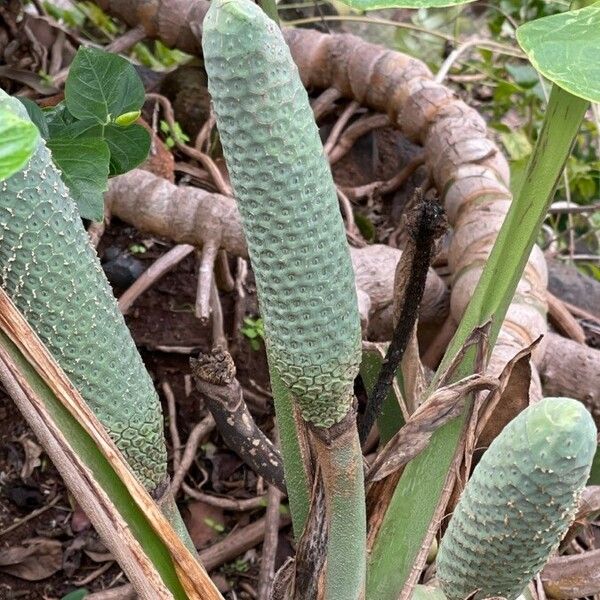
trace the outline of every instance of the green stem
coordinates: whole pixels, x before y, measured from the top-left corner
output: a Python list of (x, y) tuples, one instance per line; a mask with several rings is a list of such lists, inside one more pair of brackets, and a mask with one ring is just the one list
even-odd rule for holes
[[(443, 372), (473, 329), (491, 319), (490, 348), (494, 344), (553, 196), (554, 191), (589, 103), (553, 85), (543, 126), (517, 197), (510, 208), (475, 291), (457, 331), (448, 348), (438, 372)], [(464, 415), (436, 432), (426, 450), (408, 464), (395, 491), (370, 557), (367, 582), (367, 600), (395, 600), (414, 584), (413, 567), (421, 549), (431, 541), (431, 521), (436, 515), (449, 469), (455, 453), (464, 421)], [(474, 353), (467, 353), (456, 375), (459, 378), (471, 373), (474, 365)]]
[(307, 522), (310, 506), (311, 491), (310, 482), (304, 467), (304, 463), (295, 423), (293, 400), (291, 395), (277, 375), (275, 369), (270, 369), (270, 377), (282, 453), (284, 465), (284, 470), (294, 534), (295, 538), (299, 538)]
[(323, 438), (329, 436), (338, 425), (328, 430), (322, 430), (313, 436), (317, 452), (317, 458), (323, 477), (328, 527), (327, 562), (325, 584), (325, 600), (363, 600), (366, 574), (366, 517), (362, 454), (353, 411), (343, 423), (347, 424), (345, 431), (327, 443)]

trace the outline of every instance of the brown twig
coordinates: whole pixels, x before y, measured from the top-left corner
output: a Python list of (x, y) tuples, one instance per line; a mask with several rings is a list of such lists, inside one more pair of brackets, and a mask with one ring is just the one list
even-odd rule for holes
[(116, 38), (105, 47), (104, 50), (117, 54), (125, 52), (146, 38), (146, 32), (143, 26), (137, 24), (137, 26), (129, 30), (121, 36)]
[(331, 87), (324, 90), (317, 98), (313, 100), (311, 104), (315, 121), (317, 121), (326, 114), (332, 111), (335, 107), (335, 102), (343, 96), (336, 88)]
[(58, 30), (56, 39), (52, 45), (51, 50), (51, 57), (47, 73), (52, 76), (59, 72), (63, 61), (63, 52), (66, 39), (66, 35), (64, 31)]
[[(239, 556), (262, 541), (266, 527), (266, 521), (264, 517), (253, 523), (229, 534), (226, 538), (199, 553), (200, 560), (207, 571), (211, 571)], [(129, 600), (135, 597), (132, 585), (127, 585), (89, 595), (89, 600)], [(291, 521), (289, 516), (281, 516), (279, 524), (280, 529), (289, 525)]]
[(184, 162), (175, 162), (174, 167), (176, 171), (184, 173), (196, 179), (200, 182), (206, 183), (208, 185), (212, 186), (210, 175), (206, 170), (199, 167), (195, 165)]
[(258, 583), (258, 600), (269, 600), (274, 577), (274, 573), (275, 561), (278, 543), (278, 537), (280, 514), (280, 506), (282, 494), (275, 486), (269, 486), (267, 497), (267, 509), (265, 517), (266, 524)]
[(228, 345), (226, 335), (225, 337), (223, 312), (219, 294), (214, 278), (211, 284), (211, 293), (210, 300), (212, 320), (212, 337), (213, 347), (220, 347), (226, 349)]
[(215, 276), (218, 288), (219, 289), (226, 292), (232, 292), (235, 287), (235, 281), (230, 270), (228, 256), (226, 251), (221, 248), (218, 252), (215, 264)]
[(16, 520), (0, 532), (0, 537), (18, 528), (24, 524), (42, 514), (57, 504), (61, 497), (60, 495), (56, 495), (55, 497), (50, 500), (47, 504), (31, 512), (25, 516)]
[(85, 586), (92, 582), (102, 575), (112, 567), (115, 561), (107, 561), (107, 562), (87, 575), (83, 577), (72, 580), (72, 583), (77, 586)]
[(324, 146), (324, 151), (327, 157), (332, 152), (344, 128), (356, 111), (360, 109), (360, 104), (356, 101), (352, 101), (347, 106), (342, 113), (333, 127)]
[(232, 188), (225, 180), (219, 169), (213, 160), (206, 154), (197, 150), (197, 149), (187, 145), (179, 140), (175, 128), (175, 121), (173, 109), (171, 103), (165, 96), (155, 93), (146, 93), (146, 99), (158, 102), (163, 110), (165, 120), (169, 126), (176, 146), (189, 157), (200, 162), (203, 166), (210, 174), (219, 192), (224, 195), (229, 196), (233, 195)]
[(213, 280), (213, 270), (219, 247), (217, 240), (208, 240), (202, 248), (200, 264), (198, 272), (197, 292), (196, 296), (195, 311), (196, 316), (203, 323), (207, 323), (210, 315), (210, 299)]
[(181, 458), (181, 446), (182, 446), (177, 425), (176, 410), (176, 403), (174, 394), (170, 385), (167, 381), (163, 381), (162, 385), (162, 389), (167, 401), (169, 419), (168, 423), (173, 449), (173, 468), (176, 473), (179, 469)]
[(208, 143), (210, 139), (210, 135), (215, 125), (216, 121), (214, 113), (211, 111), (209, 117), (202, 126), (196, 138), (194, 146), (199, 151), (203, 151), (203, 146)]
[(237, 264), (235, 282), (236, 297), (234, 309), (234, 314), (231, 337), (232, 339), (232, 348), (238, 348), (241, 338), (241, 332), (242, 324), (246, 309), (246, 293), (244, 287), (248, 273), (248, 266), (247, 262), (244, 258), (238, 257)]
[(178, 451), (179, 457), (178, 465), (174, 470), (174, 474), (171, 483), (171, 492), (174, 498), (180, 488), (185, 477), (196, 456), (197, 450), (200, 443), (215, 427), (215, 422), (212, 415), (208, 415), (201, 421), (195, 425), (187, 439), (183, 454)]
[(365, 185), (348, 188), (342, 188), (349, 198), (356, 200), (360, 199), (364, 197), (368, 197), (376, 193), (381, 194), (388, 194), (400, 188), (417, 169), (426, 162), (423, 153), (415, 157), (394, 176), (388, 180), (382, 181), (376, 181)]
[(267, 499), (266, 495), (243, 499), (238, 499), (227, 497), (223, 497), (212, 494), (205, 493), (197, 489), (193, 488), (184, 482), (182, 486), (183, 491), (191, 497), (206, 504), (230, 511), (239, 512), (245, 512), (254, 510), (265, 507), (267, 503)]
[(131, 307), (140, 295), (146, 291), (194, 250), (194, 246), (186, 244), (178, 244), (172, 248), (153, 263), (121, 296), (118, 301), (119, 308), (123, 314), (127, 314)]
[(582, 327), (569, 310), (564, 302), (549, 291), (547, 292), (548, 310), (548, 317), (559, 333), (579, 343), (586, 344), (586, 336)]
[(387, 126), (391, 126), (388, 116), (383, 114), (378, 114), (359, 118), (356, 122), (349, 126), (339, 138), (338, 142), (328, 155), (329, 163), (333, 165), (346, 155), (359, 138), (373, 130), (382, 128)]
[[(210, 571), (242, 554), (244, 552), (261, 542), (264, 536), (266, 525), (266, 519), (262, 518), (243, 528), (231, 533), (223, 540), (204, 551), (200, 552), (200, 559), (206, 569)], [(290, 524), (290, 517), (282, 515), (280, 519), (279, 526), (281, 528)]]
[(380, 129), (391, 125), (390, 121), (387, 115), (378, 114), (362, 117), (348, 127), (340, 137), (336, 145), (329, 154), (329, 163), (333, 165), (347, 154), (358, 139), (375, 129)]
[(348, 234), (354, 239), (358, 240), (361, 246), (365, 246), (366, 244), (356, 224), (351, 202), (344, 192), (336, 185), (336, 190), (340, 206), (346, 222), (346, 229)]
[(435, 252), (435, 242), (447, 226), (445, 215), (441, 206), (437, 202), (427, 201), (422, 198), (422, 193), (419, 189), (415, 192), (420, 201), (418, 205), (410, 214), (407, 220), (407, 229), (410, 235), (409, 243), (396, 268), (395, 281), (394, 316), (394, 332), (379, 374), (378, 378), (359, 425), (361, 443), (366, 440), (372, 426), (379, 414), (383, 403), (412, 333), (418, 314), (418, 308), (423, 296), (428, 269)]

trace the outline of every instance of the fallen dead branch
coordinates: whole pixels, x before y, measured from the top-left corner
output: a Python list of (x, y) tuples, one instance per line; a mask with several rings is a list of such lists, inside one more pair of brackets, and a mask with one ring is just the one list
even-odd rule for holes
[(197, 360), (190, 359), (193, 376), (198, 390), (203, 396), (208, 407), (211, 412), (217, 427), (227, 445), (238, 454), (243, 461), (272, 485), (286, 493), (282, 460), (279, 452), (272, 443), (257, 426), (244, 401), (241, 387), (235, 376), (236, 372), (233, 360), (228, 352), (220, 348), (215, 348), (210, 353), (200, 354)]
[[(111, 214), (145, 232), (170, 239), (180, 244), (189, 244), (202, 249), (206, 244), (215, 245), (231, 254), (247, 258), (247, 250), (239, 213), (234, 200), (230, 197), (187, 186), (177, 186), (147, 171), (136, 169), (111, 180), (105, 198)], [(401, 255), (399, 250), (387, 246), (373, 245), (362, 248), (351, 248), (351, 257), (355, 272), (361, 318), (366, 322), (376, 316), (379, 330), (391, 325), (391, 308), (393, 297), (393, 274)], [(448, 309), (448, 295), (446, 286), (438, 275), (430, 268), (419, 317), (426, 322), (442, 320)]]
[[(137, 169), (109, 181), (109, 189), (105, 196), (108, 207), (113, 215), (148, 233), (168, 238), (176, 242), (202, 247), (206, 240), (220, 240), (219, 246), (233, 255), (247, 258), (247, 250), (235, 201), (231, 198), (196, 188), (175, 185), (149, 172)], [(534, 363), (540, 370), (548, 394), (570, 396), (584, 401), (600, 421), (600, 400), (598, 396), (600, 367), (600, 351), (576, 343), (551, 333), (545, 336), (547, 347), (533, 354)], [(392, 328), (392, 307), (395, 269), (401, 255), (400, 250), (382, 245), (373, 245), (362, 248), (350, 248), (354, 270), (361, 318), (368, 327), (369, 338), (380, 340), (389, 339)], [(431, 268), (428, 275), (419, 317), (421, 323), (434, 323), (439, 325), (452, 317), (448, 315), (448, 294), (446, 284)], [(500, 339), (498, 353), (508, 357), (514, 356), (514, 343), (506, 344)], [(520, 331), (518, 322), (508, 321), (505, 325), (506, 335)], [(572, 367), (565, 368), (565, 359)], [(520, 315), (518, 307), (513, 314)]]
[(553, 333), (549, 333), (546, 337), (546, 348), (542, 360), (539, 364), (543, 386), (547, 395), (556, 396), (566, 396), (576, 398), (582, 401), (590, 411), (597, 425), (600, 425), (600, 350), (586, 346)]

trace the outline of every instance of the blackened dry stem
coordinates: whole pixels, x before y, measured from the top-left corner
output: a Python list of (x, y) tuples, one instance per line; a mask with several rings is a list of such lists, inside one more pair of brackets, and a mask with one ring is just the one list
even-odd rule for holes
[(394, 321), (394, 332), (377, 380), (359, 424), (360, 440), (363, 444), (380, 412), (382, 405), (405, 351), (418, 315), (418, 311), (425, 287), (427, 273), (435, 252), (436, 241), (445, 230), (447, 225), (443, 209), (436, 201), (424, 200), (421, 189), (416, 189), (417, 205), (407, 216), (406, 226), (409, 233), (407, 246), (397, 266), (395, 276)]
[(235, 366), (228, 352), (219, 347), (206, 354), (200, 354), (197, 360), (191, 359), (192, 373), (198, 390), (203, 396), (219, 431), (228, 447), (238, 454), (242, 460), (269, 483), (286, 493), (282, 460), (279, 452), (256, 424), (243, 399), (241, 386), (235, 377)]

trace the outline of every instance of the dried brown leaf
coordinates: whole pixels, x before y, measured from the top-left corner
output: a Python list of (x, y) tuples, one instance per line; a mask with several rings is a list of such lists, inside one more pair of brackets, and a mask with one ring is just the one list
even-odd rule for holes
[(529, 346), (518, 352), (506, 365), (498, 378), (499, 386), (495, 390), (491, 391), (483, 401), (477, 415), (477, 425), (475, 437), (478, 445), (487, 448), (507, 424), (529, 405), (529, 392), (531, 380), (531, 354), (540, 341), (541, 336)]
[(220, 536), (219, 525), (223, 525), (224, 521), (223, 510), (200, 501), (189, 503), (187, 507), (189, 514), (185, 516), (185, 522), (189, 533), (196, 548), (204, 548), (210, 543), (215, 541)]
[(41, 465), (40, 457), (43, 452), (43, 448), (29, 437), (25, 434), (18, 438), (18, 440), (22, 447), (25, 455), (25, 459), (22, 466), (20, 476), (22, 480), (27, 480), (32, 474), (35, 469)]
[(553, 557), (544, 568), (541, 575), (544, 589), (549, 597), (559, 599), (582, 598), (600, 593), (600, 549), (576, 555)]
[(45, 538), (34, 538), (25, 541), (19, 546), (14, 546), (0, 552), (0, 571), (28, 581), (39, 581), (51, 576), (62, 568), (63, 560), (62, 544), (58, 541)]
[(424, 449), (435, 431), (446, 423), (460, 415), (466, 399), (472, 392), (495, 388), (498, 384), (496, 379), (479, 375), (473, 375), (460, 381), (439, 389), (431, 395), (428, 401), (418, 409), (404, 426), (388, 443), (377, 457), (369, 471), (367, 479), (370, 482), (378, 481), (391, 474), (411, 460)]

